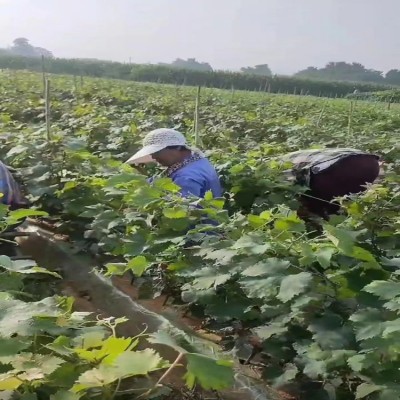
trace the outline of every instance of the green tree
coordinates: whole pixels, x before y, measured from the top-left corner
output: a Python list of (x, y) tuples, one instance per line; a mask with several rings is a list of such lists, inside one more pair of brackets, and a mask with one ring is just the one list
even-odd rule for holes
[(35, 47), (30, 44), (28, 39), (21, 37), (13, 40), (13, 45), (10, 50), (11, 54), (27, 57), (37, 58), (43, 56), (47, 58), (53, 58), (53, 54), (49, 50), (39, 47)]
[(272, 72), (268, 65), (269, 64), (261, 64), (253, 67), (245, 67), (241, 68), (241, 72), (247, 74), (259, 75), (264, 76), (272, 76)]
[(186, 60), (178, 58), (170, 64), (159, 64), (162, 65), (167, 65), (175, 68), (191, 70), (196, 71), (212, 72), (214, 70), (213, 69), (209, 63), (197, 61), (195, 58), (189, 58)]
[(400, 70), (396, 69), (392, 69), (386, 73), (385, 80), (390, 84), (400, 85)]
[(367, 69), (364, 65), (355, 62), (351, 63), (341, 62), (330, 62), (324, 67), (319, 69), (314, 67), (309, 67), (295, 74), (296, 77), (311, 79), (317, 79), (333, 81), (342, 81), (365, 82), (374, 82), (379, 83), (384, 82), (383, 72), (372, 69)]

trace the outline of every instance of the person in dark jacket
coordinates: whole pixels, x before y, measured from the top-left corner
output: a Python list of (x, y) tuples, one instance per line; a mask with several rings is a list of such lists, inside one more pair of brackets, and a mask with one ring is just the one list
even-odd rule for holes
[(306, 185), (309, 189), (301, 198), (302, 209), (300, 212), (315, 214), (325, 218), (329, 215), (337, 213), (341, 207), (333, 201), (335, 198), (358, 193), (365, 191), (368, 184), (372, 184), (378, 177), (380, 172), (380, 164), (379, 156), (358, 150), (345, 148), (337, 148), (335, 149), (309, 150), (303, 150), (287, 154), (283, 157), (283, 161), (290, 161), (293, 165), (292, 173), (299, 184)]

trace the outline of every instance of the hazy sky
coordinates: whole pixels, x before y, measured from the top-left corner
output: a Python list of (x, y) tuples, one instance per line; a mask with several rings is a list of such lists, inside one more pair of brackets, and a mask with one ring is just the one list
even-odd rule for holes
[(131, 59), (134, 63), (157, 62), (169, 62), (178, 57), (183, 58), (194, 57), (201, 61), (207, 61), (215, 68), (238, 69), (243, 66), (268, 63), (274, 72), (291, 73), (310, 65), (322, 66), (329, 61), (358, 61), (369, 67), (385, 71), (394, 68), (400, 68), (400, 0), (0, 0), (0, 47), (8, 46), (15, 37), (26, 37), (35, 45), (49, 49), (58, 57), (82, 57), (124, 61)]

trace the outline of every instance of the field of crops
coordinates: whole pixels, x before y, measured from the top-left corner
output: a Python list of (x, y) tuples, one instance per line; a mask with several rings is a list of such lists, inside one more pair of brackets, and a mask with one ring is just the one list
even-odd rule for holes
[[(138, 338), (120, 338), (114, 325), (124, 321), (105, 319), (95, 323), (73, 310), (72, 300), (57, 297), (39, 267), (3, 258), (0, 315), (0, 390), (23, 400), (55, 400), (135, 398), (179, 399), (168, 394), (162, 376), (171, 366), (150, 348), (142, 348), (145, 340), (166, 344), (178, 350), (178, 361), (187, 361), (185, 380), (189, 389), (200, 386), (207, 390), (222, 390), (233, 384), (233, 360), (251, 363), (268, 386), (278, 388), (296, 398), (330, 400), (370, 399), (389, 400), (400, 399), (400, 348), (397, 337), (400, 331), (400, 212), (400, 144), (400, 108), (378, 103), (202, 89), (199, 110), (201, 141), (221, 176), (226, 194), (224, 199), (207, 198), (197, 201), (202, 207), (191, 207), (193, 200), (179, 198), (176, 186), (165, 177), (148, 186), (145, 176), (123, 163), (139, 146), (143, 134), (157, 127), (173, 127), (185, 133), (192, 141), (196, 88), (142, 84), (106, 80), (51, 76), (50, 130), (46, 130), (42, 75), (23, 72), (0, 72), (0, 158), (23, 173), (34, 207), (47, 213), (46, 221), (71, 240), (76, 251), (94, 254), (102, 261), (105, 276), (133, 275), (140, 298), (150, 298), (167, 295), (171, 304), (202, 321), (202, 329), (221, 338), (219, 344), (225, 352), (222, 359), (196, 354), (165, 334), (140, 337), (142, 351), (137, 349)], [(340, 146), (357, 148), (378, 153), (385, 161), (385, 178), (362, 195), (342, 200), (343, 214), (324, 223), (322, 232), (313, 231), (296, 215), (298, 188), (288, 181), (284, 171), (289, 167), (278, 161), (277, 156), (297, 149)], [(44, 217), (38, 211), (10, 212), (2, 210), (3, 228), (28, 214)], [(204, 215), (219, 222), (217, 228), (199, 224)]]

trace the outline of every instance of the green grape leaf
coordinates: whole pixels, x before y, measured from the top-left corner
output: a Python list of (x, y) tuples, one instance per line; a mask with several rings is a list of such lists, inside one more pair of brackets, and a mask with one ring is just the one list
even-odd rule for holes
[(319, 360), (315, 360), (311, 359), (307, 361), (303, 370), (303, 373), (312, 379), (316, 379), (321, 376), (326, 376), (327, 370), (327, 365), (325, 361)]
[(19, 352), (28, 348), (32, 345), (28, 338), (22, 338), (18, 337), (14, 338), (10, 338), (0, 337), (0, 357), (14, 356), (15, 355), (19, 353)]
[(76, 347), (87, 350), (88, 349), (102, 346), (106, 333), (103, 331), (98, 331), (94, 331), (86, 332), (76, 337), (72, 340), (74, 347)]
[(182, 333), (182, 331), (173, 329), (174, 330), (168, 330), (164, 329), (158, 331), (155, 333), (151, 334), (147, 340), (149, 343), (166, 345), (174, 349), (179, 353), (195, 352), (195, 346), (193, 346), (190, 340), (190, 336), (187, 336)]
[(30, 368), (23, 372), (22, 372), (18, 374), (18, 378), (22, 380), (26, 383), (27, 382), (39, 381), (43, 380), (46, 376), (44, 372), (39, 368)]
[(277, 296), (278, 292), (279, 286), (282, 280), (282, 276), (274, 276), (276, 277), (261, 278), (246, 278), (239, 281), (240, 285), (248, 297), (253, 298), (272, 298)]
[(274, 224), (275, 229), (279, 231), (287, 231), (298, 232), (300, 233), (305, 231), (305, 223), (294, 213), (287, 217), (282, 217), (276, 220)]
[(266, 220), (265, 220), (259, 216), (251, 214), (247, 216), (247, 219), (253, 228), (257, 228), (261, 227), (266, 224)]
[[(105, 364), (112, 364), (115, 359), (120, 355), (125, 352), (132, 343), (132, 339), (128, 338), (116, 338), (112, 336), (99, 343), (94, 336), (91, 344), (97, 347), (102, 346), (99, 348), (88, 350), (88, 347), (84, 348), (75, 348), (76, 354), (82, 359), (88, 362), (93, 363), (100, 361)], [(83, 345), (90, 345), (90, 343), (83, 343)]]
[(276, 387), (278, 387), (282, 385), (292, 381), (295, 379), (299, 372), (298, 368), (293, 364), (287, 364), (285, 367), (283, 374), (282, 374), (273, 380), (275, 388)]
[(367, 369), (373, 366), (376, 362), (376, 358), (371, 354), (365, 353), (367, 354), (357, 354), (349, 358), (348, 358), (347, 362), (351, 369), (356, 372), (360, 372), (365, 369)]
[(325, 225), (324, 228), (326, 237), (342, 252), (345, 254), (347, 254), (352, 252), (357, 235), (353, 232), (335, 227), (330, 225)]
[(363, 290), (367, 292), (375, 295), (382, 299), (386, 300), (390, 300), (395, 297), (400, 295), (400, 283), (391, 281), (376, 280), (365, 286)]
[(282, 273), (290, 266), (290, 262), (286, 260), (283, 260), (275, 258), (268, 258), (259, 262), (254, 265), (247, 268), (242, 272), (242, 275), (247, 276), (254, 277), (252, 276), (270, 275), (270, 276)]
[(145, 271), (150, 267), (150, 264), (144, 256), (137, 256), (129, 260), (127, 265), (127, 269), (131, 270), (136, 276), (142, 276)]
[(13, 366), (15, 371), (27, 372), (30, 370), (39, 371), (45, 375), (51, 374), (65, 362), (63, 359), (51, 355), (47, 355), (27, 353), (19, 353), (21, 354), (14, 355), (10, 357), (1, 357), (0, 361), (8, 359), (9, 363)]
[(101, 364), (97, 367), (83, 373), (78, 379), (72, 390), (75, 394), (88, 389), (107, 386), (119, 379), (122, 379), (134, 376), (146, 375), (156, 370), (168, 368), (169, 363), (165, 361), (152, 349), (146, 349), (142, 351), (126, 351), (114, 359), (112, 364)]
[(23, 381), (17, 378), (10, 373), (2, 373), (4, 374), (0, 374), (0, 391), (13, 390), (17, 389), (17, 388), (23, 384)]
[(350, 320), (354, 322), (355, 327), (356, 339), (360, 341), (382, 336), (383, 332), (385, 328), (383, 321), (383, 316), (379, 309), (364, 309), (355, 313), (350, 316)]
[(8, 257), (3, 255), (0, 258), (0, 266), (5, 269), (9, 271), (16, 272), (22, 274), (30, 274), (41, 273), (51, 275), (61, 279), (62, 277), (58, 274), (56, 272), (50, 271), (44, 268), (37, 266), (36, 262), (32, 260), (12, 260)]
[(332, 256), (336, 253), (336, 249), (332, 247), (328, 247), (327, 246), (323, 247), (319, 247), (315, 253), (314, 252), (316, 259), (321, 266), (322, 268), (326, 269), (330, 267), (331, 263)]
[(376, 263), (376, 260), (374, 256), (367, 250), (363, 248), (358, 246), (354, 246), (350, 252), (344, 254), (348, 256), (356, 259), (374, 264)]
[(50, 396), (50, 400), (79, 400), (82, 396), (82, 395), (75, 393), (74, 393), (70, 391), (63, 390), (55, 393), (55, 394)]
[(0, 267), (5, 268), (3, 269), (8, 269), (12, 268), (13, 264), (13, 262), (10, 257), (9, 257), (5, 255), (0, 255)]
[(172, 208), (165, 208), (163, 211), (164, 216), (171, 219), (178, 219), (187, 217), (188, 213), (187, 209), (181, 207), (176, 206)]
[(161, 191), (149, 186), (142, 186), (133, 192), (126, 195), (128, 197), (127, 201), (133, 206), (139, 207), (139, 208), (148, 206), (152, 202), (160, 200), (162, 196), (162, 192)]
[(373, 384), (366, 383), (362, 383), (357, 387), (356, 394), (356, 399), (362, 399), (368, 396), (373, 393), (382, 389), (382, 386), (380, 386)]
[(158, 178), (154, 180), (154, 186), (157, 188), (168, 191), (169, 192), (178, 193), (181, 189), (179, 186), (174, 183), (173, 182), (170, 178)]
[(63, 363), (58, 369), (48, 376), (48, 381), (51, 382), (51, 386), (56, 388), (60, 390), (63, 389), (70, 389), (75, 383), (79, 377), (82, 372), (86, 370), (86, 367), (81, 365), (78, 368), (76, 363)]
[(266, 340), (275, 335), (279, 335), (288, 331), (288, 328), (281, 322), (272, 322), (272, 323), (258, 327), (254, 330), (257, 335), (258, 336), (262, 339)]
[(201, 290), (207, 289), (213, 286), (215, 287), (225, 283), (231, 278), (231, 274), (227, 274), (219, 273), (218, 272), (215, 267), (205, 267), (191, 274), (191, 278), (192, 277), (196, 278), (193, 280), (192, 287), (196, 289)]
[(396, 400), (400, 398), (400, 389), (398, 385), (395, 389), (385, 389), (383, 386), (379, 393), (378, 398), (378, 400), (392, 400), (396, 399)]
[(108, 179), (107, 178), (106, 185), (109, 187), (121, 186), (123, 187), (127, 185), (132, 185), (132, 183), (142, 184), (146, 181), (145, 180), (144, 176), (138, 174), (125, 172), (122, 172)]
[(351, 328), (344, 325), (341, 317), (334, 314), (326, 314), (321, 317), (314, 319), (307, 329), (313, 333), (313, 338), (323, 350), (337, 350), (351, 347), (355, 345), (355, 339)]
[(134, 343), (131, 338), (118, 338), (111, 336), (104, 341), (100, 350), (102, 354), (100, 357), (102, 359), (102, 363), (107, 364), (113, 364), (116, 358), (123, 354), (131, 354), (125, 351), (131, 346), (135, 347), (136, 340)]
[(285, 303), (305, 291), (312, 281), (312, 275), (307, 272), (300, 272), (302, 273), (286, 276), (282, 281), (280, 287), (279, 293), (277, 296), (278, 299)]
[(390, 321), (386, 321), (384, 324), (384, 330), (382, 334), (382, 337), (385, 338), (389, 337), (391, 334), (396, 333), (400, 331), (400, 318)]
[(128, 269), (127, 264), (128, 263), (107, 263), (105, 266), (107, 270), (106, 275), (107, 276), (114, 276), (112, 275), (120, 276), (124, 275)]
[(393, 311), (400, 311), (400, 297), (396, 297), (390, 301), (386, 302), (383, 306), (387, 309)]
[(48, 216), (47, 212), (30, 209), (17, 209), (19, 210), (10, 211), (8, 216), (6, 219), (6, 223), (10, 225), (13, 225), (17, 223), (21, 220), (28, 217), (41, 216)]
[(156, 371), (160, 369), (164, 369), (169, 367), (169, 363), (161, 358), (153, 349), (148, 348), (142, 351), (129, 351), (125, 352), (120, 355), (114, 360), (114, 364), (118, 372), (119, 376), (127, 377), (129, 376), (146, 375), (151, 372)]
[(23, 400), (38, 400), (37, 394), (33, 393), (25, 392), (27, 393), (25, 393), (18, 399)]
[(208, 390), (220, 390), (228, 388), (232, 386), (234, 382), (233, 367), (233, 362), (228, 360), (217, 360), (200, 354), (190, 353), (186, 353), (187, 363), (187, 371), (185, 375), (186, 383), (189, 388), (193, 389), (197, 382), (202, 388)]
[(15, 333), (17, 333), (22, 336), (28, 336), (36, 333), (37, 329), (34, 323), (38, 316), (45, 317), (55, 317), (59, 316), (60, 312), (58, 309), (56, 300), (53, 298), (46, 298), (38, 302), (34, 302), (26, 303), (22, 301), (13, 299), (3, 299), (0, 303), (0, 336), (9, 337)]
[(205, 247), (203, 247), (195, 252), (197, 255), (202, 257), (207, 260), (212, 260), (216, 262), (221, 265), (228, 265), (237, 254), (237, 252), (236, 251), (225, 248), (215, 250)]
[(116, 381), (119, 377), (119, 376), (116, 370), (113, 366), (105, 365), (100, 365), (98, 368), (94, 368), (83, 373), (79, 377), (75, 384), (71, 390), (74, 393), (78, 393), (89, 389), (107, 386), (108, 385)]

